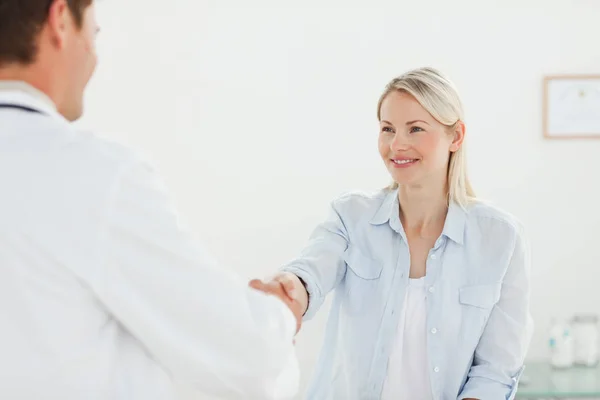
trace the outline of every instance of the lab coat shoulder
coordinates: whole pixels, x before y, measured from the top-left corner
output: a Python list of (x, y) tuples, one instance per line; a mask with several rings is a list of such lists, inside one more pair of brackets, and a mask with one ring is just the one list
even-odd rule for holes
[(91, 279), (98, 269), (94, 262), (98, 257), (102, 233), (106, 228), (107, 218), (120, 176), (142, 157), (125, 146), (92, 133), (82, 132), (61, 118), (52, 118), (42, 115), (14, 112), (2, 117), (3, 128), (0, 137), (0, 180), (4, 187), (0, 217), (3, 227), (14, 232), (19, 232), (60, 264), (70, 269), (82, 278)]

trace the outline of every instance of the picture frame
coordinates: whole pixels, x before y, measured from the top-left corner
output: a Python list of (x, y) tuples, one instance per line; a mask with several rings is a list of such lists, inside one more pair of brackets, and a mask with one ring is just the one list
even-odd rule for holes
[(543, 82), (543, 136), (548, 139), (600, 139), (600, 75), (554, 75), (544, 77)]

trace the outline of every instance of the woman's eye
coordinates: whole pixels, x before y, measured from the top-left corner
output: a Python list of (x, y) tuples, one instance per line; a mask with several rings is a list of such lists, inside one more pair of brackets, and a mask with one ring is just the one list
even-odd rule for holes
[(415, 126), (413, 126), (412, 128), (411, 126), (410, 133), (413, 133), (423, 131), (423, 129), (419, 127)]
[(387, 126), (382, 128), (382, 132), (393, 132), (393, 129), (390, 127)]

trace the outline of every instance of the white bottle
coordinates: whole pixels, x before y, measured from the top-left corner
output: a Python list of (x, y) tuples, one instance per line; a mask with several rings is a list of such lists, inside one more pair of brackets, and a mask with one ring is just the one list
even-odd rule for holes
[(576, 315), (572, 320), (571, 324), (573, 332), (574, 348), (574, 364), (582, 366), (592, 367), (597, 365), (600, 357), (599, 340), (598, 317), (594, 315)]
[(551, 325), (549, 342), (550, 348), (550, 363), (552, 367), (561, 369), (573, 366), (574, 362), (574, 344), (569, 325), (565, 323), (561, 323), (553, 321)]

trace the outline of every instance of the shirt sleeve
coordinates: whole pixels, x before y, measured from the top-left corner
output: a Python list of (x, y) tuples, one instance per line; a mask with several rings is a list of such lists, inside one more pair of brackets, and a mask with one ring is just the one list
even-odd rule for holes
[(493, 310), (476, 349), (473, 363), (463, 390), (459, 396), (460, 400), (470, 398), (489, 400), (514, 400), (517, 391), (519, 380), (524, 370), (524, 360), (532, 337), (533, 325), (529, 310), (530, 298), (530, 258), (528, 244), (520, 227), (515, 235), (514, 247), (507, 271), (503, 281), (500, 298)]
[(295, 318), (286, 305), (277, 298), (248, 288), (247, 283), (231, 272), (218, 268), (190, 233), (182, 227), (164, 185), (147, 163), (136, 163), (124, 173), (114, 193), (114, 199), (104, 239), (105, 263), (105, 280), (96, 290), (107, 309), (176, 380), (190, 384), (204, 393), (224, 398), (284, 399), (293, 397), (297, 393), (299, 382), (299, 371), (293, 342), (296, 326)]
[(293, 273), (303, 281), (309, 295), (309, 304), (303, 320), (310, 320), (322, 305), (327, 294), (337, 286), (346, 272), (346, 264), (343, 256), (348, 247), (348, 234), (334, 201), (331, 205), (327, 219), (316, 227), (312, 233), (308, 243), (298, 257), (285, 265), (281, 270)]

